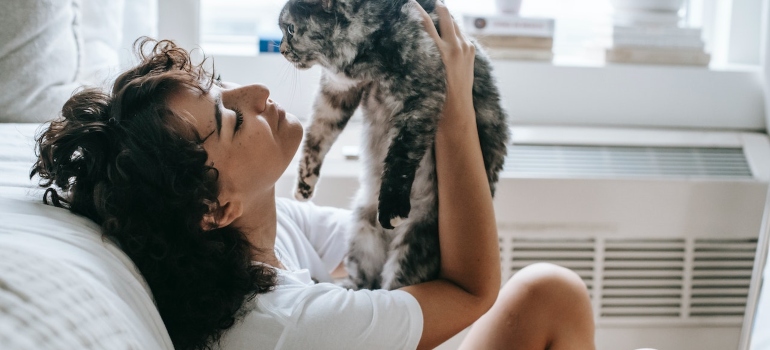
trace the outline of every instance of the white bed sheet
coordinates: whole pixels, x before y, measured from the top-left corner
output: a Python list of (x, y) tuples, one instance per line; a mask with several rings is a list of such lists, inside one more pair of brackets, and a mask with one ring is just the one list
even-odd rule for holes
[(36, 188), (37, 179), (29, 180), (29, 171), (35, 160), (34, 136), (40, 124), (0, 124), (0, 311), (0, 342), (4, 349), (58, 349), (69, 348), (92, 349), (116, 348), (127, 349), (173, 349), (170, 339), (152, 299), (149, 289), (131, 261), (116, 245), (102, 239), (98, 225), (87, 219), (42, 203), (42, 190)]
[(43, 192), (37, 188), (37, 179), (31, 180), (28, 176), (36, 158), (34, 150), (34, 138), (41, 125), (32, 123), (10, 124), (0, 123), (0, 197), (26, 200), (41, 199)]

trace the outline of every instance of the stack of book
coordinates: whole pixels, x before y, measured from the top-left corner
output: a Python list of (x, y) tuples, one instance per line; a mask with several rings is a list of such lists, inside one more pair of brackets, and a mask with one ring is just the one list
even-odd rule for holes
[(700, 28), (685, 27), (680, 25), (681, 20), (677, 10), (673, 9), (665, 10), (660, 9), (622, 8), (615, 7), (612, 48), (607, 49), (605, 57), (607, 62), (642, 64), (661, 64), (707, 66), (710, 61), (710, 55), (705, 52)]
[(491, 58), (498, 59), (533, 60), (550, 61), (553, 57), (554, 20), (549, 18), (537, 18), (506, 14), (480, 16), (464, 15), (464, 22), (465, 32), (475, 37), (478, 43), (485, 48)]

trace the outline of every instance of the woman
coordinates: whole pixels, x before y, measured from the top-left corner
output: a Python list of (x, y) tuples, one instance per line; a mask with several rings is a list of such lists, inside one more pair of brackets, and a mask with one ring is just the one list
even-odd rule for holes
[[(494, 213), (478, 141), (472, 99), (474, 47), (460, 33), (444, 5), (437, 6), (442, 37), (422, 10), (426, 30), (439, 46), (447, 73), (448, 96), (435, 144), (439, 195), (439, 226), (442, 257), (440, 279), (394, 291), (349, 291), (328, 283), (312, 283), (310, 277), (328, 281), (330, 271), (341, 262), (346, 243), (343, 238), (346, 211), (275, 199), (275, 183), (293, 158), (302, 137), (302, 125), (269, 98), (269, 89), (262, 85), (235, 86), (218, 82), (199, 65), (193, 65), (187, 52), (166, 41), (157, 42), (149, 53), (142, 53), (152, 40), (139, 43), (141, 64), (119, 76), (110, 94), (91, 89), (78, 92), (63, 106), (62, 115), (38, 139), (39, 158), (31, 173), (41, 175), (43, 186), (56, 185), (62, 194), (50, 187), (44, 199), (100, 223), (105, 236), (117, 242), (133, 260), (148, 283), (176, 349), (224, 348), (359, 349), (433, 348), (476, 321), (462, 346), (468, 349), (593, 349), (593, 319), (586, 288), (578, 276), (563, 268), (541, 264), (523, 269), (500, 289), (500, 267)], [(451, 169), (468, 169), (461, 174)]]

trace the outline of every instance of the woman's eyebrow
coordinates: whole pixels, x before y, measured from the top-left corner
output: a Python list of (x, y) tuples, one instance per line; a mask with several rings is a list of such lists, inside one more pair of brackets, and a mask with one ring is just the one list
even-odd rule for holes
[(214, 115), (216, 123), (218, 137), (219, 137), (221, 133), (221, 129), (222, 119), (221, 110), (219, 107), (221, 103), (221, 95), (216, 95), (214, 101)]

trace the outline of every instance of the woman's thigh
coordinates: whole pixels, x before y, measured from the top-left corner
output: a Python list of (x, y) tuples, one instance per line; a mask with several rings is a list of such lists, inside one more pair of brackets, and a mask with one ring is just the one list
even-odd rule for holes
[(464, 350), (489, 349), (594, 349), (594, 326), (593, 313), (587, 289), (580, 277), (570, 270), (552, 264), (541, 263), (528, 266), (516, 273), (503, 287), (494, 306), (483, 316), (475, 322), (460, 348)]

